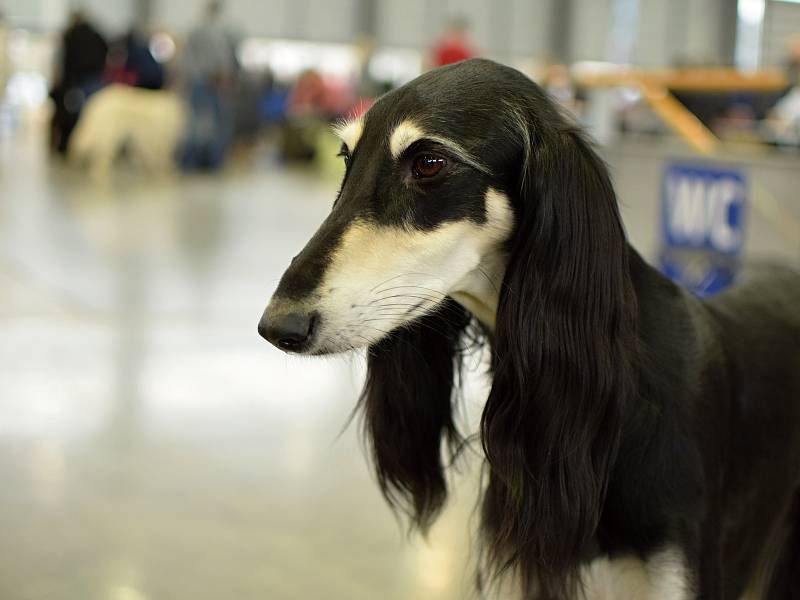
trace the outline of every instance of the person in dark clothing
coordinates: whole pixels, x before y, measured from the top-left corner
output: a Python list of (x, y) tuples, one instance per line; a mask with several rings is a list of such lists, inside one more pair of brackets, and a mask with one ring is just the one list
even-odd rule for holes
[(106, 79), (111, 82), (125, 84), (146, 89), (156, 90), (163, 89), (165, 82), (165, 74), (163, 66), (156, 60), (150, 49), (147, 37), (135, 28), (129, 31), (126, 35), (111, 44), (109, 52), (106, 70)]
[(83, 12), (76, 11), (71, 16), (69, 25), (62, 35), (60, 55), (60, 72), (56, 84), (50, 94), (55, 104), (55, 109), (51, 123), (51, 147), (61, 154), (66, 154), (70, 136), (76, 124), (82, 107), (87, 97), (102, 87), (102, 79), (108, 51), (108, 44), (102, 35), (89, 22)]

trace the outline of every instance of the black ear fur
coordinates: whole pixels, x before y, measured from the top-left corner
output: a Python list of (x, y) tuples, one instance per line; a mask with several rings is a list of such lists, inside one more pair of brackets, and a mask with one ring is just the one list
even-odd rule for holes
[(363, 409), (365, 434), (369, 443), (380, 489), (390, 505), (406, 512), (420, 529), (427, 530), (443, 505), (446, 497), (446, 485), (443, 470), (442, 441), (448, 444), (452, 457), (456, 454), (462, 442), (453, 420), (454, 380), (459, 372), (461, 356), (459, 345), (462, 333), (470, 321), (469, 313), (449, 297), (436, 312), (421, 318), (389, 335), (369, 349), (367, 379), (359, 402)]
[(519, 196), (516, 200), (517, 228), (511, 240), (509, 260), (499, 302), (493, 346), (494, 383), (482, 418), (482, 441), (491, 470), (483, 508), (483, 531), (490, 563), (496, 572), (510, 567), (520, 578), (527, 594), (535, 588), (541, 598), (571, 597), (578, 582), (578, 563), (590, 554), (619, 443), (622, 413), (634, 389), (635, 298), (628, 268), (628, 247), (607, 168), (578, 131), (555, 114), (545, 129), (520, 132), (523, 160)]

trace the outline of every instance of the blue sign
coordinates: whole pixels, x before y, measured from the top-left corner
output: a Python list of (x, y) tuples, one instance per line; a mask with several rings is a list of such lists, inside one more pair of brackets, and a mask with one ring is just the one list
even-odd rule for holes
[(739, 171), (707, 165), (672, 164), (666, 169), (662, 184), (662, 240), (661, 267), (665, 274), (700, 295), (710, 295), (722, 290), (731, 283), (737, 270), (744, 239), (744, 221), (747, 186), (745, 178)]

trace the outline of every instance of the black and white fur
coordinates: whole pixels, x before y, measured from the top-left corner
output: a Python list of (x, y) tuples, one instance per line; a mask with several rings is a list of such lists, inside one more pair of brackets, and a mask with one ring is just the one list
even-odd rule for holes
[(482, 589), (511, 585), (517, 598), (675, 599), (800, 598), (800, 275), (788, 268), (764, 267), (737, 287), (706, 302), (682, 290), (645, 263), (627, 241), (607, 170), (581, 132), (563, 117), (539, 87), (515, 70), (484, 60), (471, 60), (429, 72), (380, 99), (362, 118), (340, 127), (347, 170), (333, 211), (286, 272), (259, 325), (260, 333), (284, 350), (319, 355), (368, 347), (368, 375), (360, 402), (380, 487), (387, 499), (425, 530), (446, 501), (444, 466), (463, 441), (452, 417), (465, 333), (477, 322), (492, 355), (492, 387), (483, 413), (480, 434), (489, 471), (482, 502)]

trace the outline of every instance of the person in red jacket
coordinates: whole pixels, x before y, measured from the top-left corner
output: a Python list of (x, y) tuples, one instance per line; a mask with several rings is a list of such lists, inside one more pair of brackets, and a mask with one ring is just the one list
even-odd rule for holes
[(468, 59), (474, 57), (475, 53), (469, 35), (469, 24), (467, 20), (463, 18), (456, 18), (451, 20), (443, 34), (434, 47), (433, 51), (432, 62), (432, 67), (438, 67)]

